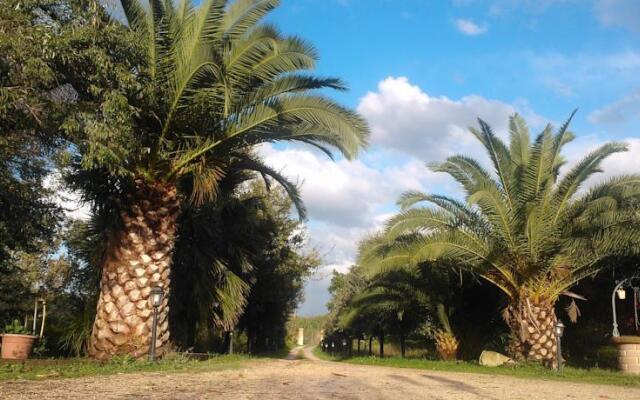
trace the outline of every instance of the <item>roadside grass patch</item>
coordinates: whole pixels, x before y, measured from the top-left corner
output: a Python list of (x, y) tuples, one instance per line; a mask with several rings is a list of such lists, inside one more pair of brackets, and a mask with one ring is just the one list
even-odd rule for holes
[(512, 376), (519, 378), (577, 382), (582, 383), (614, 385), (640, 387), (640, 376), (627, 375), (614, 370), (595, 368), (585, 368), (565, 367), (562, 373), (545, 368), (536, 363), (521, 363), (514, 366), (486, 367), (473, 362), (463, 361), (441, 361), (422, 359), (405, 359), (394, 357), (385, 358), (373, 357), (356, 357), (350, 358), (340, 355), (332, 356), (323, 352), (318, 348), (313, 349), (313, 353), (322, 360), (344, 362), (354, 364), (363, 365), (419, 369), (435, 371), (442, 371)]
[(168, 355), (158, 362), (138, 361), (128, 357), (119, 357), (107, 362), (99, 362), (84, 358), (56, 359), (34, 359), (22, 361), (14, 361), (0, 360), (0, 381), (5, 380), (23, 379), (34, 380), (53, 379), (140, 372), (159, 372), (168, 373), (213, 371), (239, 368), (252, 357), (245, 355), (217, 355), (202, 361), (195, 360), (185, 355), (175, 353)]

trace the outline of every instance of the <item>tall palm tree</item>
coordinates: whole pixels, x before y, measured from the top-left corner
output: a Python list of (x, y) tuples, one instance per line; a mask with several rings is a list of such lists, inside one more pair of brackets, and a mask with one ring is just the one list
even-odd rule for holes
[[(168, 293), (171, 260), (179, 213), (185, 201), (198, 205), (215, 199), (218, 183), (232, 163), (264, 174), (277, 175), (276, 171), (261, 163), (252, 150), (258, 144), (277, 141), (291, 141), (310, 144), (330, 155), (334, 147), (347, 158), (353, 158), (366, 143), (369, 128), (357, 114), (314, 92), (323, 88), (343, 90), (345, 86), (337, 79), (315, 77), (302, 72), (314, 68), (317, 57), (314, 48), (300, 38), (283, 36), (273, 26), (260, 24), (260, 20), (280, 3), (276, 0), (238, 0), (230, 4), (223, 0), (204, 0), (196, 9), (191, 1), (151, 0), (144, 6), (137, 0), (121, 0), (128, 25), (144, 53), (143, 62), (131, 72), (135, 91), (110, 95), (99, 120), (89, 121), (89, 135), (79, 145), (81, 173), (89, 176), (93, 172), (107, 174), (110, 187), (101, 190), (119, 189), (119, 227), (109, 238), (102, 272), (101, 289), (89, 350), (93, 357), (104, 360), (121, 353), (139, 357), (148, 352), (152, 309), (148, 298), (152, 287), (161, 285)], [(162, 354), (169, 339), (167, 296), (160, 307), (157, 347)]]
[(413, 192), (404, 193), (398, 201), (402, 211), (389, 221), (386, 229), (387, 241), (365, 256), (377, 261), (375, 267), (381, 270), (412, 265), (428, 260), (441, 260), (469, 269), (495, 285), (507, 296), (509, 304), (505, 311), (505, 319), (511, 330), (509, 349), (513, 356), (540, 360), (548, 366), (555, 366), (557, 347), (554, 329), (557, 319), (554, 309), (557, 299), (581, 279), (595, 273), (609, 256), (640, 252), (640, 174), (614, 177), (585, 189), (585, 182), (600, 170), (601, 162), (612, 154), (627, 150), (624, 143), (608, 143), (594, 150), (565, 172), (560, 171), (566, 162), (561, 154), (563, 146), (575, 138), (568, 130), (570, 119), (555, 134), (550, 124), (531, 143), (527, 126), (521, 116), (515, 115), (509, 120), (510, 143), (506, 144), (494, 134), (488, 124), (479, 120), (480, 130), (470, 128), (473, 134), (485, 148), (493, 168), (490, 173), (476, 160), (460, 155), (450, 157), (443, 163), (430, 166), (434, 171), (448, 173), (463, 187), (466, 203), (444, 196)]

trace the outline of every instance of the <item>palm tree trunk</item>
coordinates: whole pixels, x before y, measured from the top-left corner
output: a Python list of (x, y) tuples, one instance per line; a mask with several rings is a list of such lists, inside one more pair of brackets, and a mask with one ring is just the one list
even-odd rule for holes
[(401, 358), (405, 358), (405, 337), (404, 328), (401, 328), (400, 337), (401, 354)]
[(121, 213), (122, 228), (108, 238), (106, 255), (102, 268), (101, 287), (96, 316), (89, 345), (89, 354), (94, 358), (103, 360), (118, 355), (129, 355), (135, 358), (141, 358), (148, 352), (153, 318), (153, 309), (150, 299), (151, 287), (158, 286), (164, 288), (164, 298), (158, 309), (158, 323), (156, 349), (158, 356), (165, 352), (169, 338), (168, 307), (170, 276), (170, 264), (175, 241), (176, 219), (180, 209), (175, 187), (158, 184), (148, 184), (140, 180), (136, 180), (136, 190), (129, 198), (130, 209)]
[(510, 337), (509, 352), (514, 359), (521, 360), (525, 359), (541, 361), (546, 367), (557, 368), (557, 338), (555, 334), (555, 325), (557, 321), (554, 308), (554, 302), (542, 299), (537, 301), (528, 297), (524, 297), (516, 303), (509, 306), (507, 312), (508, 318), (507, 322), (511, 330)]

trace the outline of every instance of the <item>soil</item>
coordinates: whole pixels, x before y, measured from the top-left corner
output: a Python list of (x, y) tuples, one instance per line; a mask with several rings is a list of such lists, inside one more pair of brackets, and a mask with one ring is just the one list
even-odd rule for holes
[[(12, 381), (0, 383), (0, 399), (249, 399), (364, 399), (368, 400), (385, 399), (452, 399), (456, 400), (479, 399), (523, 399), (527, 400), (558, 399), (575, 399), (579, 400), (596, 399), (640, 399), (640, 389), (565, 382), (520, 379), (511, 377), (352, 365), (322, 361), (313, 356), (309, 350), (305, 349), (306, 360), (259, 360), (248, 362), (244, 368), (234, 370), (210, 372), (167, 374), (163, 373), (141, 373), (43, 381)], [(291, 358), (298, 353), (299, 349), (293, 349)]]

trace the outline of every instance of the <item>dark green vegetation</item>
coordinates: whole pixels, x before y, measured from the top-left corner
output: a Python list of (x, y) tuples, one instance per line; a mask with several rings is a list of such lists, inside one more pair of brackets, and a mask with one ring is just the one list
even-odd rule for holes
[[(476, 355), (484, 348), (506, 351), (516, 360), (535, 359), (549, 366), (556, 366), (557, 343), (554, 328), (557, 321), (556, 308), (565, 308), (574, 323), (581, 313), (575, 300), (586, 301), (590, 294), (601, 300), (603, 293), (576, 293), (582, 281), (609, 267), (599, 278), (612, 283), (599, 287), (606, 291), (615, 286), (610, 278), (613, 264), (628, 273), (637, 268), (640, 247), (640, 174), (611, 177), (589, 186), (588, 180), (601, 172), (601, 163), (610, 155), (628, 149), (624, 143), (608, 143), (590, 153), (564, 173), (559, 172), (566, 162), (561, 149), (575, 137), (568, 129), (569, 120), (556, 131), (549, 125), (532, 141), (524, 121), (516, 114), (510, 121), (510, 143), (505, 143), (480, 119), (480, 129), (470, 129), (486, 150), (492, 169), (487, 171), (480, 162), (463, 155), (450, 157), (445, 162), (431, 166), (432, 171), (448, 173), (464, 190), (464, 202), (444, 196), (413, 192), (404, 193), (398, 201), (401, 211), (388, 221), (385, 231), (362, 241), (357, 265), (348, 275), (336, 275), (332, 283), (333, 300), (329, 303), (335, 336), (354, 338), (367, 334), (379, 338), (382, 355), (385, 334), (395, 333), (403, 350), (407, 334), (433, 338), (439, 355), (444, 358), (459, 351), (463, 357), (470, 347)], [(606, 330), (596, 335), (605, 340)], [(473, 324), (476, 315), (482, 318)], [(602, 322), (604, 313), (596, 318)], [(570, 300), (559, 300), (563, 295)]]

